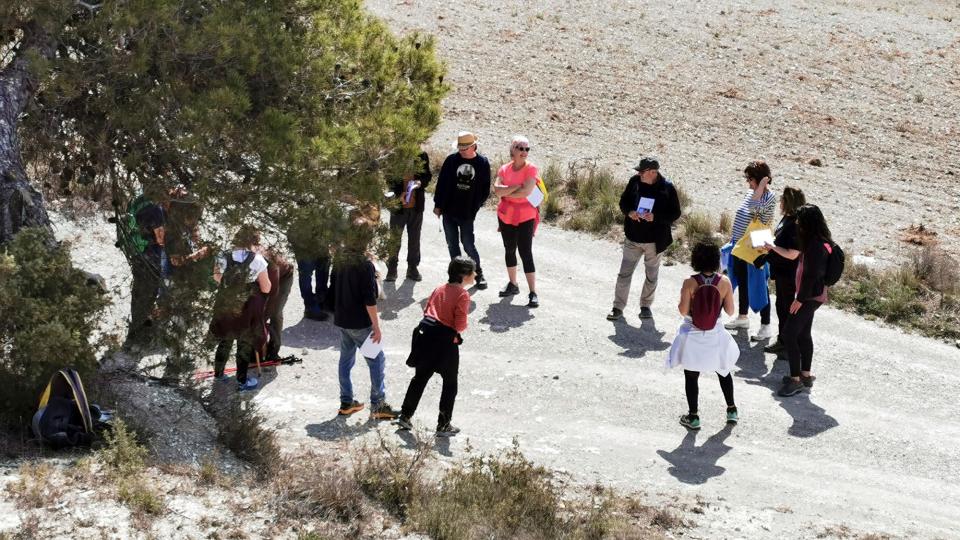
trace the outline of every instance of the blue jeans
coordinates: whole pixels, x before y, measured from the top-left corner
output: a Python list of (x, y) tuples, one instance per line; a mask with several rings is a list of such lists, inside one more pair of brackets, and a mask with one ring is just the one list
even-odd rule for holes
[(444, 214), (442, 217), (444, 232), (450, 256), (452, 259), (461, 255), (460, 244), (462, 242), (464, 250), (469, 257), (473, 259), (477, 267), (477, 274), (482, 274), (480, 257), (475, 245), (474, 222), (470, 220), (453, 217)]
[[(328, 291), (328, 286), (330, 262), (329, 258), (322, 258), (297, 260), (298, 276), (300, 293), (303, 300), (305, 311), (312, 313), (317, 313), (321, 311)], [(316, 277), (316, 290), (313, 285), (314, 273)]]
[[(339, 368), (340, 399), (341, 403), (349, 403), (353, 401), (354, 397), (350, 374), (355, 362), (357, 350), (372, 332), (372, 326), (364, 329), (350, 329), (340, 328), (341, 336)], [(385, 400), (385, 357), (382, 350), (375, 359), (366, 358), (370, 374), (371, 384), (370, 403), (372, 408), (382, 404)]]

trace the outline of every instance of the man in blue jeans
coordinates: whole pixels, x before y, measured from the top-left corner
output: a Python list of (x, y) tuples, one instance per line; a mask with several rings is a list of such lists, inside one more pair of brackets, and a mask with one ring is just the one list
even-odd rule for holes
[[(341, 254), (334, 264), (334, 323), (340, 330), (341, 335), (339, 369), (340, 399), (339, 415), (350, 415), (363, 409), (364, 404), (354, 399), (351, 377), (351, 371), (355, 363), (357, 351), (369, 336), (374, 343), (380, 343), (382, 337), (377, 307), (377, 294), (376, 271), (372, 262), (363, 255), (363, 249)], [(365, 358), (370, 372), (371, 387), (370, 398), (372, 419), (394, 420), (398, 415), (385, 401), (385, 357), (382, 350), (373, 358)]]
[(304, 305), (304, 317), (313, 320), (324, 321), (329, 317), (323, 309), (328, 289), (330, 262), (329, 257), (317, 257), (319, 258), (297, 259), (298, 280), (299, 288)]
[(451, 260), (461, 255), (460, 243), (467, 255), (473, 259), (476, 264), (476, 287), (482, 290), (488, 287), (482, 271), (480, 257), (475, 245), (474, 226), (476, 215), (490, 194), (491, 180), (491, 172), (489, 162), (486, 157), (478, 153), (478, 138), (471, 132), (460, 132), (454, 145), (457, 150), (445, 159), (438, 177), (434, 198), (434, 213), (442, 218), (445, 235)]

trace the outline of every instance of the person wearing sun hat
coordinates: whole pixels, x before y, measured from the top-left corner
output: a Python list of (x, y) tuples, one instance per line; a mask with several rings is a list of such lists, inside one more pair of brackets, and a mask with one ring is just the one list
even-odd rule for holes
[(477, 213), (490, 195), (491, 183), (491, 172), (488, 159), (478, 152), (478, 137), (469, 131), (461, 131), (453, 145), (455, 152), (446, 157), (439, 173), (434, 196), (434, 213), (441, 218), (451, 260), (461, 255), (461, 242), (464, 251), (476, 264), (476, 285), (478, 289), (487, 289), (487, 283), (483, 275), (480, 257), (475, 245), (474, 224)]
[(681, 215), (679, 199), (674, 185), (659, 173), (659, 161), (652, 157), (644, 157), (634, 168), (636, 173), (629, 181), (618, 205), (625, 216), (624, 225), (625, 236), (622, 261), (616, 284), (613, 308), (606, 318), (613, 321), (621, 319), (628, 300), (633, 273), (642, 257), (645, 267), (645, 278), (640, 300), (640, 319), (652, 318), (651, 306), (656, 292), (661, 255), (673, 242), (671, 226)]

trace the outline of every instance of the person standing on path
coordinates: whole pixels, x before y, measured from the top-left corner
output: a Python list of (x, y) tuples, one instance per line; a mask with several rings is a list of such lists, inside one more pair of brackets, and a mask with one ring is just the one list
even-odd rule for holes
[(815, 379), (811, 371), (814, 348), (811, 332), (815, 311), (828, 300), (828, 288), (825, 283), (828, 259), (834, 248), (831, 233), (819, 208), (809, 204), (798, 208), (796, 219), (800, 250), (789, 250), (769, 243), (766, 248), (787, 259), (799, 257), (795, 278), (796, 292), (789, 308), (790, 315), (784, 328), (782, 335), (790, 367), (790, 375), (783, 378), (783, 385), (777, 393), (781, 396), (792, 396), (807, 388), (811, 388)]
[(673, 243), (671, 226), (682, 214), (675, 186), (659, 173), (659, 162), (653, 157), (644, 157), (634, 169), (637, 173), (629, 180), (618, 205), (625, 216), (624, 225), (625, 236), (622, 261), (616, 284), (613, 307), (606, 319), (613, 321), (621, 319), (628, 300), (633, 274), (640, 260), (644, 260), (645, 278), (640, 300), (640, 319), (652, 318), (651, 307), (656, 291), (662, 253)]
[(540, 306), (536, 288), (536, 276), (532, 250), (533, 238), (539, 222), (539, 211), (527, 198), (534, 190), (538, 190), (537, 183), (539, 173), (538, 168), (526, 160), (530, 150), (530, 143), (527, 138), (519, 135), (512, 139), (509, 150), (511, 161), (499, 169), (493, 191), (500, 199), (497, 209), (499, 227), (505, 250), (505, 259), (509, 282), (499, 294), (500, 297), (509, 297), (520, 293), (517, 278), (517, 250), (519, 249), (529, 293), (527, 306), (533, 308)]
[(671, 346), (666, 367), (680, 366), (684, 367), (686, 397), (688, 404), (688, 414), (680, 416), (680, 424), (692, 430), (700, 430), (698, 406), (699, 387), (698, 380), (701, 371), (713, 371), (717, 373), (726, 404), (726, 422), (732, 424), (738, 423), (738, 413), (734, 400), (733, 380), (731, 372), (739, 356), (739, 348), (731, 334), (721, 327), (718, 321), (721, 309), (732, 315), (734, 311), (732, 285), (727, 277), (719, 274), (720, 258), (719, 248), (714, 243), (704, 242), (694, 246), (691, 256), (691, 266), (697, 273), (683, 281), (678, 309), (684, 319)]
[(456, 395), (459, 363), (459, 347), (463, 341), (461, 334), (466, 330), (471, 297), (467, 290), (475, 281), (475, 264), (470, 258), (456, 257), (448, 266), (448, 283), (435, 289), (429, 298), (424, 311), (424, 317), (413, 333), (410, 356), (406, 364), (416, 368), (415, 376), (410, 381), (397, 423), (400, 429), (409, 430), (413, 427), (411, 421), (427, 384), (435, 372), (442, 377), (442, 385), (436, 435), (442, 437), (456, 435), (461, 430), (451, 424)]
[(794, 299), (796, 291), (795, 283), (799, 242), (797, 238), (796, 215), (797, 210), (806, 203), (803, 191), (788, 186), (784, 188), (780, 201), (780, 209), (783, 216), (776, 228), (774, 244), (793, 256), (789, 258), (781, 256), (775, 252), (769, 252), (766, 259), (771, 269), (771, 276), (775, 283), (775, 290), (776, 298), (775, 307), (778, 318), (778, 326), (777, 341), (764, 347), (764, 352), (778, 354), (785, 350), (783, 339), (784, 328), (790, 314), (789, 308)]
[(423, 279), (417, 268), (421, 259), (420, 243), (425, 201), (424, 191), (432, 179), (428, 154), (422, 151), (418, 158), (418, 169), (416, 173), (390, 181), (390, 185), (397, 198), (397, 206), (392, 209), (390, 218), (391, 240), (391, 252), (387, 262), (387, 273), (384, 281), (389, 282), (396, 281), (399, 256), (404, 227), (407, 231), (407, 263), (406, 278), (418, 282)]
[[(367, 255), (366, 250), (372, 235), (372, 223), (362, 218), (352, 220), (352, 230), (355, 235), (337, 254), (334, 264), (334, 323), (340, 330), (341, 337), (339, 366), (340, 404), (338, 415), (349, 415), (364, 409), (364, 404), (355, 400), (351, 378), (351, 371), (355, 363), (357, 352), (369, 337), (374, 344), (381, 344), (382, 336), (377, 306), (378, 290), (375, 267)], [(372, 419), (394, 420), (398, 414), (386, 403), (385, 388), (385, 356), (382, 349), (373, 357), (365, 357), (369, 369), (371, 385), (370, 396)]]
[[(772, 181), (770, 167), (763, 161), (757, 160), (749, 163), (744, 170), (744, 176), (748, 184), (750, 192), (737, 209), (733, 226), (731, 243), (735, 245), (743, 236), (752, 220), (756, 219), (768, 226), (773, 222), (776, 206), (776, 197), (768, 187)], [(732, 270), (736, 278), (738, 290), (738, 317), (724, 325), (727, 330), (749, 329), (748, 313), (750, 306), (749, 298), (748, 267), (749, 263), (731, 254)], [(757, 334), (751, 339), (760, 340), (773, 338), (773, 331), (770, 325), (770, 313), (769, 292), (767, 292), (767, 304), (761, 311), (761, 326)]]
[(461, 255), (460, 243), (466, 253), (477, 265), (476, 287), (481, 290), (488, 288), (484, 277), (479, 254), (475, 246), (474, 223), (477, 214), (490, 194), (491, 181), (489, 160), (478, 152), (478, 138), (472, 133), (464, 131), (459, 133), (454, 146), (458, 150), (446, 158), (439, 173), (434, 197), (434, 213), (442, 219), (447, 244), (451, 260)]
[(265, 360), (270, 361), (280, 360), (279, 352), (282, 345), (283, 317), (283, 312), (292, 288), (294, 277), (294, 268), (281, 254), (277, 248), (268, 248), (263, 250), (262, 254), (268, 263), (268, 274), (271, 284), (271, 290), (266, 303), (265, 314), (269, 339), (266, 349)]

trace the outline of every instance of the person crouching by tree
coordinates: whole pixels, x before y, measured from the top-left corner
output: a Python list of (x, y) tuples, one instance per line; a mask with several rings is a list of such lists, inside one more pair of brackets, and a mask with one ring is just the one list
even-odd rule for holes
[(415, 373), (409, 384), (397, 424), (400, 429), (407, 430), (412, 428), (412, 419), (427, 384), (435, 372), (442, 377), (442, 385), (436, 434), (445, 437), (456, 435), (460, 430), (451, 424), (452, 415), (456, 396), (459, 361), (459, 346), (464, 342), (460, 334), (466, 330), (470, 301), (470, 296), (466, 289), (474, 283), (476, 276), (476, 265), (470, 258), (456, 257), (450, 263), (448, 269), (449, 282), (435, 289), (428, 300), (423, 318), (413, 333), (411, 349), (407, 364), (416, 368)]
[[(333, 269), (333, 283), (335, 299), (334, 322), (341, 332), (339, 368), (340, 406), (337, 412), (341, 415), (349, 415), (364, 409), (364, 404), (354, 399), (351, 375), (358, 351), (369, 337), (373, 344), (381, 344), (382, 336), (377, 306), (378, 290), (375, 266), (366, 252), (373, 237), (373, 220), (356, 216), (351, 221), (349, 232), (344, 244), (335, 254)], [(371, 385), (370, 396), (372, 418), (380, 420), (394, 420), (398, 414), (386, 403), (385, 378), (385, 355), (381, 347), (374, 357), (365, 357), (369, 369)]]
[(699, 377), (701, 371), (712, 371), (717, 373), (727, 406), (726, 423), (734, 424), (738, 422), (738, 413), (734, 400), (733, 380), (731, 372), (739, 356), (739, 348), (734, 339), (718, 322), (721, 309), (732, 315), (734, 310), (732, 285), (728, 278), (718, 273), (720, 265), (720, 251), (717, 245), (711, 242), (700, 242), (694, 246), (691, 256), (691, 266), (697, 273), (685, 280), (682, 285), (678, 309), (684, 319), (671, 346), (666, 363), (667, 367), (680, 366), (684, 367), (686, 397), (689, 413), (680, 417), (680, 424), (692, 430), (700, 430), (700, 420), (698, 411)]
[(416, 173), (392, 180), (390, 185), (396, 197), (395, 206), (391, 209), (390, 222), (391, 235), (390, 252), (387, 264), (387, 273), (384, 281), (389, 282), (396, 281), (399, 257), (404, 227), (407, 232), (407, 263), (406, 278), (418, 282), (423, 279), (417, 268), (420, 262), (420, 242), (425, 202), (424, 191), (432, 179), (428, 154), (422, 151), (417, 160), (417, 169)]
[(231, 249), (218, 257), (214, 271), (214, 280), (219, 284), (214, 305), (214, 314), (210, 329), (211, 333), (218, 341), (215, 355), (214, 376), (219, 380), (225, 380), (224, 371), (234, 341), (237, 342), (236, 360), (238, 389), (242, 391), (255, 389), (259, 383), (258, 378), (248, 375), (248, 367), (251, 360), (262, 354), (267, 340), (267, 334), (264, 316), (267, 297), (271, 290), (267, 260), (257, 252), (260, 242), (260, 235), (257, 229), (250, 225), (244, 225), (235, 234)]

